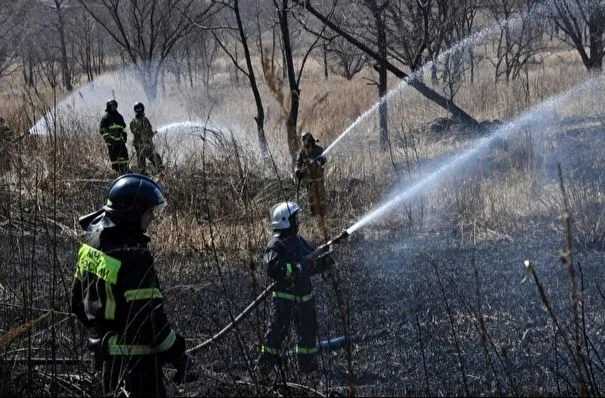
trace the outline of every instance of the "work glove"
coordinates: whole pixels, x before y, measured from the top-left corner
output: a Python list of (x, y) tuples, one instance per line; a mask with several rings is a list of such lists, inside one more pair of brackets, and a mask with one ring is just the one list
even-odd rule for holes
[(183, 356), (173, 363), (177, 373), (173, 377), (173, 383), (180, 384), (192, 382), (198, 379), (198, 375), (193, 369), (193, 362), (190, 356), (185, 353)]

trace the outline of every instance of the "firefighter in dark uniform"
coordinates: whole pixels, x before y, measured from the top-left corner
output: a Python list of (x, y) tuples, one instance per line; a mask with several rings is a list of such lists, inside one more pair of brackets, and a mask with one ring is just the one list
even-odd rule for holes
[(261, 347), (260, 370), (263, 375), (270, 373), (275, 366), (282, 366), (281, 344), (288, 333), (291, 321), (295, 320), (298, 342), (295, 351), (298, 361), (299, 370), (305, 374), (317, 370), (316, 351), (317, 324), (313, 285), (310, 277), (314, 274), (323, 272), (334, 263), (328, 253), (313, 261), (305, 259), (315, 248), (298, 234), (298, 216), (302, 209), (294, 202), (282, 202), (273, 208), (271, 212), (273, 235), (266, 248), (263, 260), (266, 265), (268, 275), (278, 283), (273, 292), (271, 324), (265, 338), (265, 344)]
[(137, 154), (137, 165), (141, 174), (146, 174), (146, 161), (149, 160), (156, 172), (161, 172), (163, 169), (162, 159), (155, 149), (153, 141), (153, 137), (155, 133), (148, 118), (145, 115), (145, 107), (141, 102), (137, 102), (134, 106), (135, 117), (130, 121), (130, 129), (134, 137), (133, 144)]
[(295, 175), (298, 180), (306, 183), (311, 216), (325, 216), (325, 206), (326, 194), (324, 182), (324, 166), (327, 160), (322, 155), (324, 148), (316, 144), (317, 141), (310, 132), (306, 132), (301, 136), (302, 144), (303, 145), (298, 154), (295, 169)]
[(93, 353), (97, 370), (101, 370), (104, 396), (115, 396), (125, 392), (131, 396), (166, 396), (162, 367), (164, 363), (172, 363), (177, 371), (173, 379), (177, 383), (192, 381), (197, 377), (190, 369), (191, 359), (186, 353), (185, 340), (172, 329), (163, 309), (163, 295), (154, 268), (152, 255), (147, 247), (150, 239), (145, 233), (156, 214), (166, 203), (162, 190), (152, 179), (136, 174), (126, 174), (116, 179), (111, 185), (106, 204), (101, 210), (80, 218), (79, 222), (86, 232), (84, 242), (79, 249), (71, 297), (72, 311), (90, 332), (88, 347)]
[(106, 112), (102, 118), (100, 124), (100, 132), (107, 146), (112, 169), (121, 174), (128, 172), (128, 165), (129, 159), (126, 144), (127, 140), (126, 125), (122, 115), (117, 111), (118, 105), (117, 100), (111, 99), (106, 104)]

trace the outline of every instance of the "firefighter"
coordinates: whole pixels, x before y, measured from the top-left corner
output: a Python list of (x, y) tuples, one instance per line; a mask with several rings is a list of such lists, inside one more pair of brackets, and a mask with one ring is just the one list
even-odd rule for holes
[(325, 212), (325, 205), (326, 195), (324, 181), (324, 166), (327, 160), (322, 155), (324, 148), (316, 144), (317, 141), (310, 132), (306, 132), (301, 136), (302, 146), (298, 154), (295, 170), (295, 176), (299, 183), (303, 180), (306, 184), (311, 216), (319, 216), (323, 219)]
[(145, 109), (143, 103), (137, 102), (134, 106), (135, 117), (130, 121), (130, 129), (134, 137), (133, 144), (137, 154), (137, 162), (140, 174), (146, 174), (146, 163), (147, 159), (150, 161), (154, 168), (158, 172), (163, 170), (162, 158), (156, 151), (153, 142), (153, 137), (156, 133), (153, 130), (150, 122), (144, 113)]
[(86, 232), (84, 242), (79, 249), (71, 296), (71, 310), (90, 332), (88, 347), (93, 353), (97, 370), (102, 370), (102, 383), (104, 396), (113, 396), (121, 392), (135, 396), (166, 396), (162, 367), (164, 363), (172, 363), (177, 371), (173, 379), (176, 383), (194, 381), (197, 375), (191, 370), (192, 361), (186, 353), (184, 339), (172, 329), (163, 309), (164, 294), (160, 288), (153, 263), (153, 257), (148, 248), (149, 238), (145, 233), (157, 214), (167, 203), (161, 187), (149, 178), (138, 174), (125, 174), (114, 181), (110, 187), (106, 204), (101, 210), (80, 218), (79, 222)]
[(271, 325), (265, 337), (265, 343), (261, 348), (259, 363), (261, 373), (265, 376), (273, 370), (275, 366), (282, 367), (282, 358), (281, 345), (288, 333), (291, 320), (295, 321), (298, 339), (295, 351), (297, 357), (299, 369), (302, 373), (309, 373), (317, 369), (316, 352), (317, 319), (311, 275), (323, 272), (334, 264), (328, 253), (315, 260), (309, 260), (305, 257), (314, 250), (310, 243), (298, 234), (300, 207), (294, 202), (281, 202), (270, 211), (273, 235), (266, 248), (263, 259), (268, 275), (278, 283), (272, 293)]
[(100, 124), (100, 132), (107, 146), (112, 169), (121, 175), (128, 172), (128, 167), (129, 159), (126, 144), (127, 140), (126, 125), (122, 116), (117, 110), (118, 104), (116, 100), (112, 99), (106, 102), (106, 113), (102, 118)]

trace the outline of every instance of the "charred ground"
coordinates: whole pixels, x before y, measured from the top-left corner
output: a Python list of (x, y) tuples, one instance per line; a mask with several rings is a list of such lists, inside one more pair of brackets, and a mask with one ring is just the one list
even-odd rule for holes
[[(572, 152), (582, 150), (582, 162), (573, 157), (565, 174), (577, 177), (568, 181), (575, 229), (568, 231), (560, 218), (565, 211), (560, 196), (549, 198), (545, 193), (558, 187), (549, 152), (527, 150), (513, 142), (480, 163), (499, 166), (495, 175), (473, 174), (442, 188), (439, 202), (427, 195), (419, 204), (401, 206), (386, 220), (358, 231), (333, 251), (339, 268), (339, 287), (348, 313), (348, 332), (366, 338), (351, 345), (351, 375), (345, 349), (320, 354), (320, 371), (311, 377), (300, 378), (294, 365), (287, 366), (286, 377), (291, 384), (289, 388), (260, 384), (254, 363), (268, 322), (268, 300), (221, 341), (194, 355), (202, 377), (179, 391), (170, 385), (171, 393), (185, 395), (281, 395), (348, 394), (353, 386), (358, 395), (559, 395), (600, 394), (605, 369), (602, 334), (605, 299), (600, 286), (604, 276), (599, 230), (591, 232), (586, 226), (602, 217), (602, 204), (592, 191), (573, 189), (590, 182), (601, 188), (596, 144), (602, 141), (602, 128), (586, 126), (580, 130), (565, 129), (563, 145)], [(90, 357), (84, 346), (85, 332), (68, 313), (69, 289), (79, 237), (75, 218), (98, 207), (111, 180), (95, 158), (78, 167), (62, 163), (59, 169), (49, 167), (69, 146), (45, 141), (23, 144), (22, 153), (35, 150), (36, 157), (19, 157), (20, 172), (14, 172), (3, 198), (6, 205), (0, 223), (0, 273), (2, 316), (2, 390), (4, 395), (99, 395), (98, 375), (91, 372)], [(295, 196), (295, 187), (287, 176), (258, 175), (253, 162), (229, 163), (213, 157), (169, 171), (162, 179), (173, 205), (153, 232), (157, 271), (167, 298), (167, 311), (176, 328), (193, 347), (224, 327), (269, 283), (260, 262), (260, 253), (269, 236), (265, 209), (272, 203)], [(374, 179), (361, 175), (352, 177), (335, 168), (328, 181), (332, 204), (329, 222), (335, 234), (377, 203), (390, 186), (391, 170)], [(333, 284), (317, 275), (316, 282), (320, 340), (345, 335)], [(538, 191), (535, 212), (516, 214), (486, 193), (484, 185), (509, 184), (516, 174), (522, 188), (529, 187)], [(303, 234), (320, 241), (313, 219), (308, 219)], [(570, 274), (567, 237), (572, 238), (574, 280)], [(531, 259), (534, 275), (523, 263)], [(40, 358), (54, 358), (65, 361), (41, 362)], [(510, 207), (519, 212), (521, 205), (515, 201)], [(524, 186), (528, 174), (535, 180)], [(500, 195), (508, 195), (500, 185)]]

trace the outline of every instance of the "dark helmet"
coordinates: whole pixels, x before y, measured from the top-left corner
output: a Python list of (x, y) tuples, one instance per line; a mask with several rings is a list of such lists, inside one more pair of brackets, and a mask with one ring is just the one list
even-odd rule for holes
[(106, 108), (107, 110), (111, 109), (112, 106), (115, 106), (116, 110), (118, 106), (118, 102), (114, 99), (111, 99), (106, 102)]
[(316, 140), (310, 132), (305, 132), (301, 137), (301, 141), (303, 142), (307, 142), (314, 143), (318, 141), (319, 140)]
[(151, 208), (160, 208), (166, 206), (167, 202), (162, 189), (157, 183), (150, 178), (142, 175), (132, 173), (123, 175), (116, 179), (110, 186), (108, 196), (107, 203), (102, 209), (113, 218), (117, 218), (116, 222), (123, 221), (130, 224), (138, 225), (144, 213)]
[(138, 102), (134, 104), (134, 112), (137, 114), (143, 114), (145, 109), (144, 104), (140, 102)]

